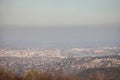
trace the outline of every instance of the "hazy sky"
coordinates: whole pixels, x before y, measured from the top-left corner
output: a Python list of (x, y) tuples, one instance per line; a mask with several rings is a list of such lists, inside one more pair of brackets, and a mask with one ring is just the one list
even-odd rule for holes
[(85, 47), (108, 46), (120, 46), (120, 27), (98, 27), (94, 26), (96, 27), (49, 27), (45, 28), (37, 27), (7, 27), (2, 29), (2, 31), (0, 28), (0, 48), (2, 47), (7, 48), (5, 47), (24, 48), (46, 48), (58, 48), (58, 47), (62, 48), (67, 47), (65, 48), (72, 47)]
[(65, 25), (63, 26), (75, 25), (79, 26), (80, 25), (102, 25), (106, 24), (119, 25), (120, 23), (120, 0), (0, 0), (0, 26), (58, 26)]
[[(0, 0), (0, 47), (29, 47), (50, 47), (48, 48), (55, 47), (70, 47), (91, 46), (99, 46), (103, 45), (104, 46), (115, 45), (120, 45), (120, 36), (119, 38), (120, 32), (120, 0)], [(85, 26), (83, 27), (78, 27), (80, 26)], [(55, 27), (50, 27), (53, 26)]]

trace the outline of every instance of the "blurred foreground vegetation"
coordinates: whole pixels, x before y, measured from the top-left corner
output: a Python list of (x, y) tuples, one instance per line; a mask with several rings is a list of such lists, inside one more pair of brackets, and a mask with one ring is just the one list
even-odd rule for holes
[(71, 77), (69, 77), (65, 76), (67, 77), (59, 75), (55, 75), (48, 73), (43, 73), (42, 71), (42, 73), (38, 71), (34, 70), (30, 70), (24, 73), (25, 74), (21, 76), (21, 75), (13, 73), (9, 70), (6, 70), (0, 69), (0, 80), (83, 80), (79, 78), (80, 79), (73, 77), (75, 78)]
[(120, 68), (101, 68), (99, 69), (90, 69), (83, 71), (76, 76), (71, 76), (57, 75), (59, 74), (55, 75), (51, 74), (52, 73), (47, 73), (34, 70), (30, 70), (26, 71), (23, 75), (21, 75), (14, 73), (10, 70), (8, 70), (0, 69), (0, 80), (120, 80)]

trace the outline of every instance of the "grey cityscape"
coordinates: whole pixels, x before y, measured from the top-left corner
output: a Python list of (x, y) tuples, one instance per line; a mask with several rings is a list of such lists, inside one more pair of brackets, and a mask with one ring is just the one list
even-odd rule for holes
[(0, 0), (0, 80), (120, 80), (120, 0)]

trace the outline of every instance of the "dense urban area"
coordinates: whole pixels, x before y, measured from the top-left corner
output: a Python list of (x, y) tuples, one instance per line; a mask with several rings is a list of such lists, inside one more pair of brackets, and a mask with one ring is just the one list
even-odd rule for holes
[[(84, 73), (87, 74), (84, 71), (86, 70), (93, 69), (113, 68), (120, 67), (120, 47), (103, 47), (99, 48), (73, 48), (59, 49), (61, 48), (55, 49), (0, 49), (0, 66), (1, 70), (3, 68), (6, 70), (11, 70), (11, 71), (20, 75), (22, 75), (26, 72), (30, 70), (34, 70), (39, 71), (45, 73), (53, 74), (66, 75), (66, 76), (69, 75), (74, 76), (79, 74), (80, 75), (84, 75), (80, 73)], [(108, 69), (104, 69), (106, 70)], [(95, 70), (91, 70), (93, 71)]]

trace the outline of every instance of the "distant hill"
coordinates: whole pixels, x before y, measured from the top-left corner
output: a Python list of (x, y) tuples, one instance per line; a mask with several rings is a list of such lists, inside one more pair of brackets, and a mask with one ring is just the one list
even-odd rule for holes
[(81, 77), (85, 80), (120, 80), (120, 67), (114, 67), (110, 68), (97, 68), (87, 69), (83, 71), (80, 72), (77, 76)]

